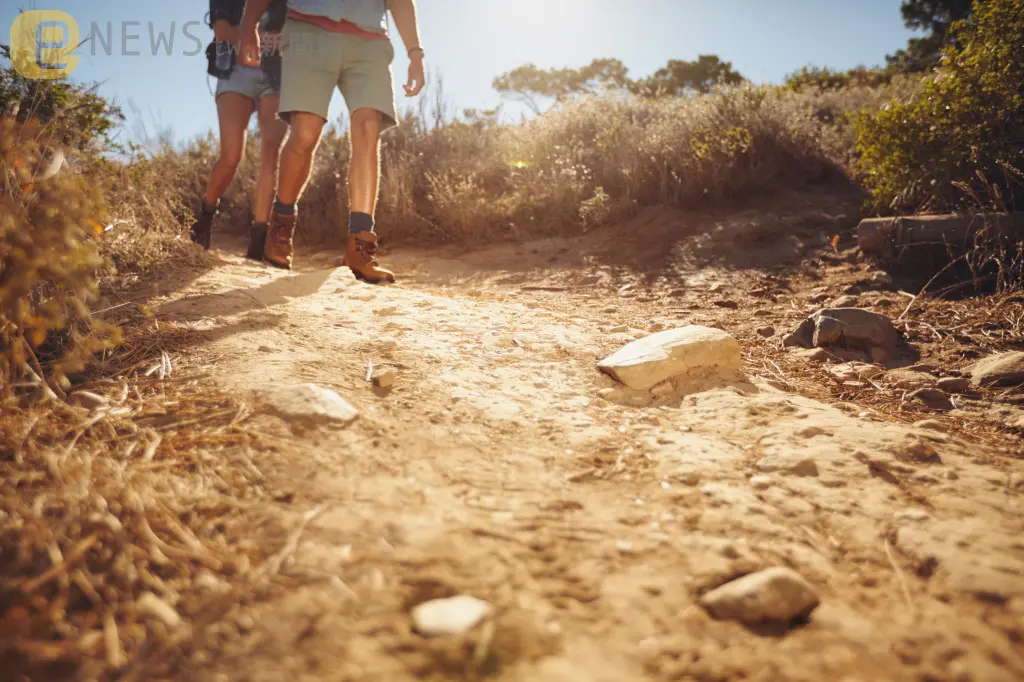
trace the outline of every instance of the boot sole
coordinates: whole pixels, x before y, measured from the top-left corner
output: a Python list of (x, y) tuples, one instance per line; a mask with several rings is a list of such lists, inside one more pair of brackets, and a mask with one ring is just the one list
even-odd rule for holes
[(396, 279), (392, 277), (390, 278), (386, 277), (381, 279), (375, 280), (368, 278), (361, 274), (353, 270), (351, 270), (356, 279), (363, 282), (375, 285), (386, 283), (395, 283)]
[(263, 260), (270, 265), (278, 269), (287, 270), (291, 270), (293, 265), (289, 264), (283, 264), (272, 260), (268, 258), (264, 254)]

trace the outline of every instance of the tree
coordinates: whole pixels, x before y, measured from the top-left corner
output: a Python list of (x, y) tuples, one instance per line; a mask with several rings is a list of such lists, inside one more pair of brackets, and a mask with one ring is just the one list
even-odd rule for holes
[(535, 113), (541, 114), (540, 99), (546, 98), (561, 102), (574, 96), (596, 93), (609, 88), (625, 88), (629, 83), (627, 67), (618, 59), (596, 59), (588, 65), (578, 69), (567, 68), (543, 70), (532, 64), (527, 64), (494, 79), (493, 86), (502, 95), (525, 104)]
[(746, 80), (741, 74), (733, 69), (731, 62), (723, 62), (717, 55), (700, 55), (696, 61), (670, 60), (666, 66), (660, 69), (652, 76), (632, 84), (633, 92), (647, 96), (683, 96), (694, 92), (704, 94), (709, 92), (717, 85), (738, 85)]
[(979, 0), (969, 18), (953, 24), (951, 41), (945, 45), (938, 78), (927, 78), (920, 94), (907, 104), (893, 103), (876, 114), (862, 113), (855, 120), (858, 133), (858, 148), (866, 185), (872, 192), (875, 210), (887, 212), (938, 211), (967, 207), (975, 209), (1019, 209), (1024, 206), (1024, 92), (1024, 0)]
[[(925, 31), (927, 35), (923, 37), (910, 39), (907, 48), (887, 57), (887, 61), (890, 66), (902, 72), (919, 72), (931, 70), (938, 64), (944, 47), (955, 43), (955, 39), (950, 29), (954, 22), (968, 18), (973, 12), (972, 0), (904, 0), (900, 9), (907, 28)], [(979, 0), (980, 5), (986, 0)]]

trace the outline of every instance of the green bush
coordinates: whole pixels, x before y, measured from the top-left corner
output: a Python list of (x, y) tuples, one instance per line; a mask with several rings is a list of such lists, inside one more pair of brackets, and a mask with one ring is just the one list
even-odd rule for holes
[(939, 74), (927, 82), (919, 95), (910, 104), (895, 103), (876, 114), (862, 113), (856, 120), (861, 173), (872, 195), (871, 208), (877, 212), (930, 212), (966, 208), (1003, 210), (1024, 208), (1024, 5), (1024, 0), (991, 0), (976, 3), (973, 15), (967, 20), (953, 25), (957, 47), (946, 47)]

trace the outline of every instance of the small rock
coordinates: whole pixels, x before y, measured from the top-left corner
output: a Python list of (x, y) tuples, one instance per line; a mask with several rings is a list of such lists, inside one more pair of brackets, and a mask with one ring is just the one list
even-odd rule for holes
[(1008, 352), (989, 357), (977, 363), (970, 368), (971, 382), (974, 386), (988, 386), (1015, 385), (1024, 383), (1024, 352)]
[(394, 386), (396, 376), (394, 371), (389, 369), (384, 370), (378, 370), (374, 372), (371, 378), (374, 386), (385, 389), (390, 388)]
[(795, 352), (794, 355), (799, 358), (812, 362), (823, 363), (830, 359), (830, 353), (824, 349), (820, 348), (812, 348), (810, 349), (801, 349)]
[(841, 308), (856, 307), (859, 300), (856, 296), (845, 295), (837, 298), (830, 302), (830, 307), (835, 308)]
[(875, 282), (881, 284), (885, 286), (891, 286), (894, 282), (892, 276), (885, 272), (880, 271), (873, 274), (872, 279)]
[(88, 391), (83, 390), (71, 394), (67, 399), (70, 404), (79, 406), (90, 410), (95, 411), (107, 406), (108, 402), (104, 396)]
[(916, 428), (931, 431), (942, 432), (946, 432), (947, 430), (946, 426), (941, 422), (934, 420), (924, 420), (916, 422), (913, 426)]
[(894, 518), (897, 522), (906, 521), (914, 522), (927, 520), (931, 517), (924, 510), (911, 508), (909, 509), (902, 510), (894, 514)]
[(732, 309), (734, 310), (739, 308), (739, 304), (735, 301), (731, 300), (717, 300), (713, 302), (715, 306), (728, 309)]
[(278, 352), (274, 348), (264, 345), (260, 345), (258, 349), (258, 352), (267, 353), (271, 353)]
[(413, 608), (411, 615), (415, 632), (427, 637), (454, 636), (460, 635), (470, 630), (491, 614), (493, 607), (487, 602), (468, 595), (461, 595), (450, 598), (434, 600), (422, 603)]
[(791, 568), (775, 567), (744, 576), (707, 593), (700, 599), (700, 603), (717, 619), (734, 620), (749, 624), (767, 623), (785, 625), (799, 618), (808, 616), (820, 603), (819, 597), (809, 583)]
[(936, 380), (934, 376), (923, 372), (907, 369), (896, 369), (886, 372), (883, 379), (886, 384), (891, 385), (904, 390), (914, 390), (920, 388), (930, 387), (934, 385)]
[(264, 401), (269, 408), (284, 418), (348, 423), (357, 418), (359, 412), (334, 391), (314, 384), (303, 384), (278, 388), (265, 392)]
[(607, 333), (611, 334), (624, 333), (628, 331), (629, 329), (628, 325), (619, 325), (608, 329)]
[(389, 337), (385, 337), (377, 340), (377, 348), (383, 351), (388, 351), (395, 350), (398, 346), (398, 342), (393, 338)]
[(938, 387), (947, 393), (956, 394), (967, 393), (970, 389), (970, 380), (966, 378), (956, 377), (945, 377), (937, 381)]
[(822, 291), (815, 294), (811, 296), (810, 301), (812, 303), (818, 304), (822, 303), (826, 301), (830, 298), (830, 294), (826, 291)]
[(760, 459), (756, 464), (756, 468), (760, 471), (766, 473), (779, 472), (788, 473), (800, 476), (818, 476), (818, 469), (813, 459), (784, 455), (770, 455)]
[(770, 326), (764, 326), (757, 329), (757, 333), (761, 336), (765, 338), (770, 338), (774, 337), (776, 332), (774, 327), (769, 325)]
[(709, 287), (709, 291), (712, 292), (717, 292), (722, 290), (722, 284), (717, 282), (712, 284)]
[(829, 367), (826, 370), (841, 381), (846, 382), (875, 378), (884, 372), (880, 367), (866, 363), (854, 362), (851, 362)]
[(599, 368), (633, 389), (646, 390), (673, 377), (696, 371), (720, 374), (738, 375), (742, 373), (742, 359), (738, 341), (724, 331), (712, 328), (696, 326), (687, 326), (653, 334), (642, 339), (628, 344), (598, 364)]
[(767, 490), (771, 485), (771, 478), (763, 475), (756, 475), (751, 477), (749, 482), (754, 489), (759, 490)]
[(933, 409), (945, 409), (952, 408), (953, 406), (947, 394), (936, 388), (924, 388), (911, 392), (907, 397), (912, 400), (916, 400)]
[(828, 308), (815, 313), (810, 319), (814, 325), (812, 343), (813, 347), (821, 347), (835, 344), (843, 346), (894, 348), (901, 344), (903, 337), (886, 316), (858, 308)]

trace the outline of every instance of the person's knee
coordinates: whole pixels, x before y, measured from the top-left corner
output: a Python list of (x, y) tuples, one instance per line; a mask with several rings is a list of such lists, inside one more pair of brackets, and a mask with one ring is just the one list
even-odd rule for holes
[(352, 128), (353, 142), (374, 144), (380, 139), (382, 124), (382, 113), (373, 109), (359, 109), (352, 113)]
[(233, 175), (237, 170), (241, 162), (243, 154), (242, 148), (228, 147), (222, 147), (218, 159), (218, 165), (225, 171)]
[(313, 120), (306, 117), (294, 116), (289, 134), (287, 143), (290, 151), (306, 155), (313, 154), (320, 140), (323, 126), (319, 119)]

